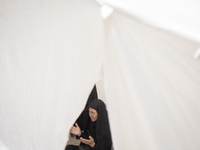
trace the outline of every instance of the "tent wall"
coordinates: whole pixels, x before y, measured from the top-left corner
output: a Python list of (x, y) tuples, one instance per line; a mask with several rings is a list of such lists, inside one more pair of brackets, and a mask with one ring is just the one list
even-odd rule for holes
[(173, 149), (186, 150), (191, 149), (196, 150), (200, 148), (198, 140), (200, 137), (200, 133), (199, 124), (200, 126), (199, 108), (200, 104), (199, 100), (200, 96), (199, 89), (200, 91), (200, 63), (198, 59), (194, 59), (193, 55), (200, 44), (161, 29), (150, 26), (139, 20), (133, 16), (116, 12), (106, 22), (106, 56), (104, 76), (105, 84), (105, 90), (110, 112), (112, 134), (114, 142), (115, 150), (128, 149), (147, 150), (166, 150)]
[(99, 12), (99, 5), (92, 1), (70, 0), (48, 1), (39, 0), (29, 1), (8, 1), (4, 0), (0, 2), (1, 9), (0, 10), (0, 70), (0, 140), (2, 144), (10, 150), (59, 150), (64, 148), (68, 138), (68, 133), (69, 129), (84, 107), (88, 96), (95, 82), (101, 78), (99, 73), (103, 63), (103, 21)]

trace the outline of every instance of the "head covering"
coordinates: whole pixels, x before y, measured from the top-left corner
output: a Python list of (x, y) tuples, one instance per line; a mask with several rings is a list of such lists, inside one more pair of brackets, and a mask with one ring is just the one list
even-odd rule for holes
[(98, 114), (98, 117), (96, 123), (96, 137), (98, 144), (100, 150), (111, 150), (112, 144), (111, 134), (110, 129), (108, 118), (108, 116), (105, 103), (101, 100), (99, 99), (95, 99), (90, 103), (85, 111), (87, 112), (87, 117), (89, 121), (88, 122), (86, 118), (85, 121), (87, 121), (87, 126), (91, 121), (89, 117), (89, 108), (92, 108), (96, 110)]

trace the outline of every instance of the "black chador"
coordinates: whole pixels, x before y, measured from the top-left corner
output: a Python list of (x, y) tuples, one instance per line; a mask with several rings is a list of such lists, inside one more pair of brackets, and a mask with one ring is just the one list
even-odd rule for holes
[[(105, 103), (101, 100), (99, 99), (95, 99), (90, 103), (83, 113), (84, 117), (84, 125), (82, 129), (84, 131), (81, 135), (81, 137), (89, 139), (89, 135), (92, 136), (95, 142), (95, 146), (92, 148), (89, 149), (96, 150), (111, 150), (112, 144), (111, 134), (110, 129), (108, 118), (108, 116)], [(98, 114), (98, 119), (94, 122), (92, 122), (89, 116), (89, 108), (92, 108), (96, 110)], [(85, 144), (81, 143), (82, 146), (84, 147)]]

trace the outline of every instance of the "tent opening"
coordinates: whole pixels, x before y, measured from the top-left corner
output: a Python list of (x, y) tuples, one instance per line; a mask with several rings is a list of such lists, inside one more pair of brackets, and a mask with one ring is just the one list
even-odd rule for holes
[(109, 123), (108, 117), (108, 113), (106, 109), (106, 105), (103, 100), (99, 99), (98, 98), (97, 89), (95, 84), (89, 96), (84, 109), (79, 116), (73, 125), (70, 129), (69, 136), (65, 150), (78, 150), (82, 149), (87, 150), (91, 149), (91, 147), (97, 147), (101, 149), (107, 149), (107, 148), (111, 149), (112, 145), (112, 141)]

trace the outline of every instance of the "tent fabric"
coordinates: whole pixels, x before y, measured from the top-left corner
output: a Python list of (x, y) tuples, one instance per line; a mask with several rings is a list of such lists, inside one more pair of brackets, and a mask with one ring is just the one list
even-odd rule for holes
[[(112, 110), (110, 112), (112, 135), (114, 143), (115, 149), (119, 150), (123, 149), (156, 150), (165, 149), (163, 150), (174, 149), (178, 149), (183, 150), (192, 149), (196, 150), (200, 148), (198, 140), (200, 135), (199, 122), (200, 124), (199, 112), (199, 99), (200, 95), (199, 91), (200, 87), (199, 72), (200, 74), (199, 60), (193, 58), (193, 54), (198, 47), (197, 43), (163, 30), (149, 26), (137, 20), (136, 18), (115, 12), (106, 23), (106, 39), (107, 43), (105, 75), (104, 74), (105, 85), (105, 90), (108, 101), (108, 110)], [(127, 137), (125, 138), (118, 138), (120, 137)]]
[[(200, 119), (199, 114), (200, 100), (200, 60), (193, 57), (200, 45), (199, 34), (200, 30), (198, 18), (199, 18), (198, 2), (185, 1), (180, 5), (179, 0), (173, 1), (172, 12), (168, 4), (164, 9), (158, 1), (156, 8), (162, 9), (162, 13), (147, 11), (147, 6), (152, 6), (156, 0), (146, 4), (146, 8), (142, 7), (145, 0), (139, 2), (126, 0), (126, 6), (122, 5), (116, 6), (112, 0), (97, 1), (101, 4), (105, 3), (111, 6), (114, 10), (107, 19), (103, 19), (100, 14), (101, 5), (92, 0), (42, 0), (26, 1), (22, 0), (14, 1), (0, 0), (0, 11), (0, 150), (59, 150), (64, 148), (68, 139), (68, 131), (85, 106), (88, 96), (94, 85), (99, 80), (103, 80), (103, 92), (105, 92), (105, 101), (107, 105), (114, 147), (115, 150), (129, 149), (146, 150), (178, 150), (200, 150), (199, 138), (200, 140)], [(184, 17), (171, 20), (173, 12), (180, 7), (180, 13), (175, 16), (181, 16), (184, 11), (183, 3), (188, 5), (190, 11), (186, 11)], [(123, 4), (121, 0), (116, 0), (119, 4)], [(161, 17), (165, 11), (170, 13), (165, 13), (165, 17)], [(128, 6), (134, 8), (131, 12)]]
[(153, 26), (155, 26), (168, 30), (170, 30), (176, 33), (196, 41), (200, 41), (200, 36), (199, 34), (200, 30), (199, 25), (200, 27), (199, 14), (199, 9), (200, 1), (183, 0), (168, 0), (164, 1), (154, 0), (139, 0), (141, 1), (135, 0), (96, 0), (101, 4), (108, 5), (116, 10), (116, 9), (121, 10), (128, 12), (133, 15), (138, 17), (138, 19), (142, 20)]
[(35, 0), (26, 2), (22, 0), (20, 1), (1, 1), (0, 34), (1, 51), (0, 52), (0, 104), (0, 138), (2, 145), (10, 150), (57, 150), (64, 149), (68, 138), (68, 133), (71, 126), (78, 117), (84, 108), (89, 94), (93, 87), (95, 82), (101, 78), (100, 72), (103, 62), (103, 55), (102, 51), (103, 47), (102, 41), (103, 33), (103, 21), (99, 13), (99, 5), (94, 2), (89, 1), (69, 0), (49, 1)]

